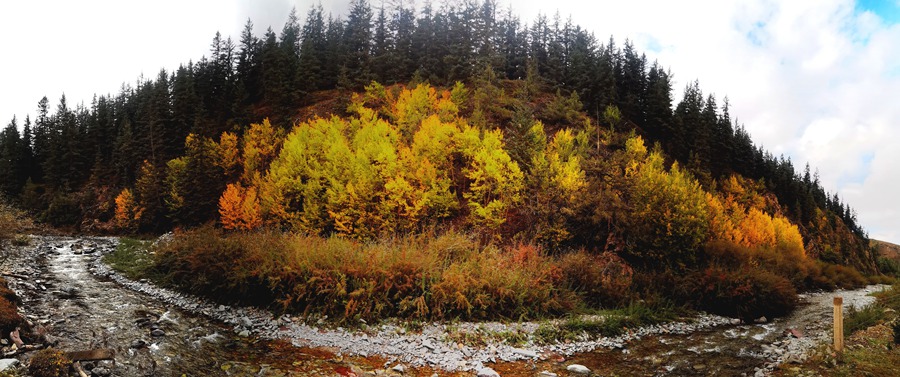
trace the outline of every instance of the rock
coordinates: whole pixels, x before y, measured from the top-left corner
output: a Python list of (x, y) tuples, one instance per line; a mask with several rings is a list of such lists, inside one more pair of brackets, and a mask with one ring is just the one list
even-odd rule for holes
[(108, 368), (103, 366), (99, 366), (94, 368), (91, 370), (91, 375), (94, 376), (101, 377), (105, 377), (111, 375), (111, 370)]
[(517, 354), (524, 357), (533, 359), (538, 357), (537, 353), (533, 351), (525, 349), (513, 348), (512, 351), (515, 354)]
[(582, 365), (578, 364), (572, 364), (567, 367), (567, 371), (579, 374), (590, 374), (591, 370), (588, 368)]
[(243, 330), (239, 332), (238, 335), (242, 337), (248, 337), (250, 336), (250, 332), (247, 330)]
[(741, 324), (741, 320), (737, 318), (734, 318), (730, 320), (730, 323), (733, 325), (739, 325)]
[(500, 375), (495, 371), (491, 368), (487, 367), (484, 367), (480, 369), (479, 368), (476, 374), (477, 377), (500, 377)]
[(538, 374), (538, 377), (557, 377), (559, 376), (555, 373), (544, 370)]
[(786, 329), (785, 331), (785, 335), (787, 336), (791, 336), (798, 339), (803, 337), (803, 333), (796, 329)]
[(393, 367), (390, 369), (396, 372), (401, 374), (405, 373), (406, 369), (406, 367), (405, 366), (401, 364), (398, 364)]
[(156, 337), (162, 337), (166, 335), (164, 331), (160, 329), (155, 329), (150, 332), (151, 336)]
[(131, 343), (130, 347), (136, 349), (142, 348), (146, 346), (147, 344), (147, 342), (143, 340), (139, 339), (132, 342)]
[(768, 319), (764, 316), (758, 318), (753, 322), (760, 323), (767, 323), (768, 321)]
[(702, 364), (694, 364), (692, 368), (696, 371), (701, 371), (706, 369), (706, 365)]
[(4, 371), (19, 364), (19, 360), (15, 359), (0, 359), (0, 371)]

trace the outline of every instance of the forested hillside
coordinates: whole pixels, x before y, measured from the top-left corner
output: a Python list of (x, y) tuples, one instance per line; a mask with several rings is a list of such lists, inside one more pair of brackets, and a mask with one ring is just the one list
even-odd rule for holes
[[(546, 265), (533, 265), (536, 280), (572, 293), (578, 300), (552, 289), (533, 301), (560, 304), (534, 312), (559, 312), (574, 302), (602, 305), (622, 301), (655, 282), (690, 278), (701, 286), (665, 293), (673, 297), (697, 297), (697, 306), (725, 310), (725, 297), (748, 287), (781, 291), (863, 283), (858, 272), (877, 273), (873, 253), (851, 207), (821, 186), (817, 175), (755, 145), (745, 129), (732, 121), (728, 104), (702, 92), (697, 81), (686, 85), (682, 101), (673, 105), (671, 73), (626, 42), (605, 41), (558, 16), (523, 22), (510, 10), (500, 10), (494, 0), (471, 0), (444, 6), (373, 8), (364, 0), (354, 0), (345, 18), (324, 14), (321, 5), (310, 8), (303, 19), (291, 12), (283, 29), (256, 36), (249, 20), (237, 43), (216, 33), (207, 57), (123, 87), (119, 94), (98, 96), (87, 106), (39, 101), (36, 119), (12, 120), (0, 135), (0, 191), (43, 222), (88, 232), (155, 233), (213, 222), (233, 235), (265, 229), (295, 232), (310, 237), (346, 236), (352, 240), (383, 241), (417, 235), (467, 234), (476, 249), (508, 255), (513, 266), (532, 254)], [(269, 289), (285, 282), (277, 276), (258, 276), (256, 283)], [(289, 306), (319, 302), (311, 298), (271, 297)], [(433, 276), (434, 287), (450, 287), (442, 272)], [(178, 283), (191, 284), (189, 275), (171, 277)], [(185, 267), (166, 259), (162, 266)]]

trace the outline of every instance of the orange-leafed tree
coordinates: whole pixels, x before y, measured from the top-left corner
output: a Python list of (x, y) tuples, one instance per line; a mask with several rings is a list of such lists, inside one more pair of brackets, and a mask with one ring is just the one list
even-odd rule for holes
[(219, 207), (220, 221), (224, 229), (235, 230), (252, 230), (262, 226), (262, 221), (260, 211), (260, 205), (255, 187), (244, 188), (239, 184), (229, 184), (219, 200)]
[(114, 219), (118, 227), (125, 230), (135, 230), (141, 217), (143, 211), (139, 207), (131, 190), (125, 187), (115, 199), (116, 206)]

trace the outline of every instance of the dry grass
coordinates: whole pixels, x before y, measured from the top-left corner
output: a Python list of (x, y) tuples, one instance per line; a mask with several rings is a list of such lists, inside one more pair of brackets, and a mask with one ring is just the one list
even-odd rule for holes
[(530, 318), (563, 313), (575, 307), (575, 296), (561, 288), (561, 276), (552, 259), (533, 248), (503, 249), (491, 245), (481, 246), (470, 236), (453, 233), (438, 236), (418, 235), (367, 243), (336, 237), (327, 238), (271, 232), (225, 234), (209, 226), (181, 234), (156, 250), (156, 269), (165, 274), (166, 282), (219, 299), (276, 307), (285, 311), (323, 314), (346, 321), (395, 317), (423, 319), (447, 319)]

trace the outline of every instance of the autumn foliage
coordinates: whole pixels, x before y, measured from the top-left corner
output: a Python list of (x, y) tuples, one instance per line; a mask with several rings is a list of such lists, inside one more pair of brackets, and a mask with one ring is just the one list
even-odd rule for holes
[[(854, 285), (860, 281), (846, 269), (811, 259), (798, 226), (787, 219), (776, 199), (758, 182), (734, 174), (704, 185), (687, 169), (668, 159), (658, 147), (649, 148), (641, 136), (602, 129), (576, 114), (577, 97), (557, 97), (544, 112), (547, 120), (569, 126), (550, 126), (533, 119), (514, 129), (491, 128), (485, 104), (478, 104), (462, 83), (444, 91), (428, 85), (385, 87), (375, 83), (353, 97), (344, 116), (313, 117), (285, 131), (265, 121), (250, 126), (242, 135), (226, 132), (216, 139), (190, 134), (185, 141), (185, 155), (167, 162), (163, 202), (176, 222), (198, 217), (197, 212), (215, 207), (223, 233), (209, 228), (184, 233), (158, 251), (157, 266), (169, 282), (222, 299), (277, 306), (284, 310), (318, 312), (346, 319), (394, 316), (435, 319), (458, 318), (520, 318), (559, 314), (577, 307), (618, 307), (637, 299), (674, 300), (710, 311), (734, 316), (781, 315), (794, 306), (796, 289)], [(145, 184), (138, 195), (124, 189), (117, 199), (116, 219), (124, 226), (139, 220), (155, 190)], [(197, 178), (216, 181), (217, 185), (192, 185)], [(611, 107), (607, 121), (619, 124)], [(147, 167), (143, 175), (157, 174)]]

